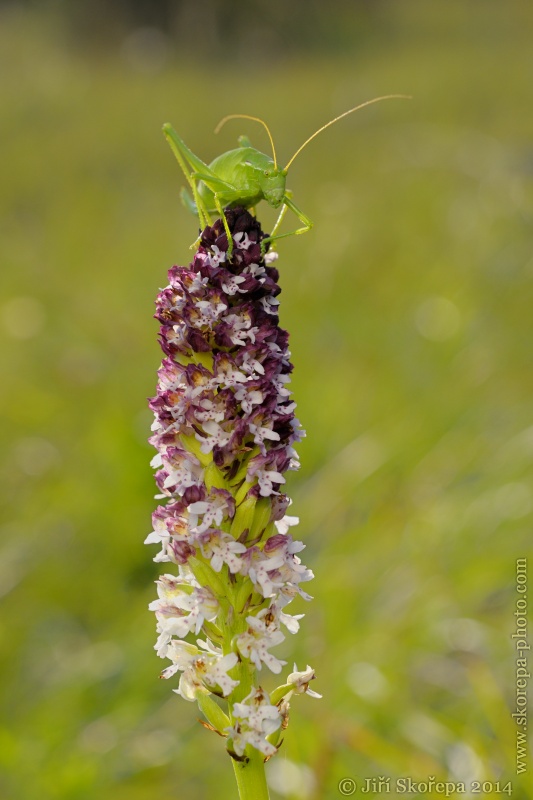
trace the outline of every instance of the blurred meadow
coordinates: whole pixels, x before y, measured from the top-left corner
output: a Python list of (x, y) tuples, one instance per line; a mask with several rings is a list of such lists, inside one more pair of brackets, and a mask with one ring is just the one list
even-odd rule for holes
[[(267, 767), (274, 800), (335, 800), (340, 779), (380, 776), (512, 782), (514, 798), (533, 798), (531, 771), (516, 776), (515, 649), (516, 560), (531, 552), (533, 435), (531, 350), (533, 291), (533, 6), (518, 0), (291, 4), (205, 2), (196, 6), (168, 1), (162, 17), (126, 15), (127, 4), (0, 3), (1, 289), (2, 448), (0, 797), (4, 800), (125, 800), (235, 798), (232, 770), (219, 739), (197, 724), (197, 707), (180, 699), (157, 677), (164, 664), (154, 655), (155, 621), (146, 604), (155, 597), (155, 549), (143, 545), (154, 506), (147, 398), (154, 393), (160, 355), (152, 304), (170, 265), (188, 263), (197, 225), (179, 201), (183, 177), (159, 130), (169, 120), (205, 161), (234, 146), (241, 132), (268, 153), (265, 133), (252, 122), (234, 121), (216, 137), (212, 130), (223, 115), (240, 112), (264, 117), (270, 125), (280, 158), (286, 160), (325, 121), (358, 103), (384, 93), (411, 93), (412, 101), (389, 101), (352, 115), (317, 138), (292, 166), (288, 182), (296, 202), (316, 223), (311, 233), (280, 242), (281, 324), (291, 332), (294, 395), (307, 436), (299, 449), (303, 468), (289, 479), (307, 564), (316, 574), (301, 633), (275, 650), (290, 663), (314, 665), (323, 701), (296, 697), (284, 745)], [(259, 206), (258, 216), (267, 231), (275, 212)]]

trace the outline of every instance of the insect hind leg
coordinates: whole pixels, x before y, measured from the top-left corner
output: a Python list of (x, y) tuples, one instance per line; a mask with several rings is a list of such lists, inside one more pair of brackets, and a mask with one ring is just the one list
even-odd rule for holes
[[(190, 187), (193, 195), (194, 201), (193, 213), (198, 215), (202, 229), (211, 224), (211, 220), (206, 207), (199, 195), (197, 181), (192, 172), (190, 172), (189, 165), (192, 165), (195, 170), (205, 168), (209, 173), (209, 168), (189, 150), (185, 144), (170, 125), (165, 125), (163, 128), (164, 133)], [(185, 203), (187, 207), (191, 207), (182, 194), (182, 199)]]
[(192, 197), (187, 190), (183, 187), (180, 192), (181, 199), (184, 206), (194, 215), (199, 216), (198, 210), (197, 206)]
[(190, 249), (195, 249), (199, 244), (201, 237), (201, 233), (206, 226), (206, 225), (211, 223), (205, 221), (204, 213), (200, 211), (196, 203), (186, 189), (182, 187), (180, 194), (183, 204), (191, 213), (199, 218), (200, 230), (199, 236), (195, 240), (190, 246)]

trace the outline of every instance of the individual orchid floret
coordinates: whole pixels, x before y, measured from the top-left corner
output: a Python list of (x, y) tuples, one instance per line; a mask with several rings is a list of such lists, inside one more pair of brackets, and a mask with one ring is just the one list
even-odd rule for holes
[(224, 446), (231, 440), (231, 432), (225, 431), (222, 426), (213, 420), (208, 421), (203, 423), (203, 435), (196, 434), (196, 437), (200, 443), (200, 446), (202, 453), (207, 454), (211, 453), (215, 447), (219, 448)]
[(258, 469), (255, 473), (257, 477), (261, 496), (269, 497), (272, 494), (278, 494), (279, 492), (274, 489), (274, 485), (279, 486), (287, 481), (280, 472), (273, 470), (266, 470)]
[(157, 645), (158, 653), (168, 644), (173, 636), (183, 638), (192, 632), (199, 634), (204, 621), (216, 619), (219, 608), (219, 603), (209, 588), (188, 585), (170, 575), (165, 575), (157, 582), (159, 598), (148, 605), (151, 610), (155, 611), (158, 622), (157, 629), (160, 634)]
[(273, 756), (278, 749), (265, 738), (274, 732), (281, 726), (281, 718), (278, 707), (271, 705), (268, 695), (258, 686), (241, 702), (234, 704), (233, 711), (235, 725), (226, 729), (235, 753), (239, 756), (243, 755), (246, 745), (250, 744), (266, 756)]
[(280, 553), (275, 556), (265, 558), (263, 552), (258, 546), (247, 551), (243, 572), (248, 574), (256, 590), (265, 598), (269, 598), (275, 596), (277, 588), (275, 581), (276, 571), (284, 564), (283, 555)]
[(265, 625), (266, 629), (270, 630), (279, 629), (280, 623), (284, 625), (290, 633), (297, 633), (299, 629), (299, 620), (306, 616), (303, 614), (295, 615), (291, 615), (284, 613), (279, 605), (274, 603), (267, 608), (263, 609), (256, 615), (255, 620), (261, 620)]
[(193, 645), (182, 641), (173, 640), (167, 649), (166, 656), (174, 663), (161, 672), (161, 677), (168, 679), (178, 671), (183, 671), (180, 679), (179, 688), (175, 691), (185, 699), (191, 701), (195, 700), (199, 692), (207, 693), (212, 692), (226, 697), (239, 685), (239, 681), (230, 678), (227, 673), (237, 664), (238, 657), (234, 652), (224, 656), (217, 654), (209, 654), (201, 651)]
[[(177, 551), (173, 551), (171, 547), (171, 542), (177, 543), (181, 541), (186, 544), (189, 532), (186, 519), (183, 515), (185, 508), (183, 504), (176, 503), (165, 506), (158, 507), (152, 516), (153, 530), (145, 540), (146, 544), (156, 543), (161, 545), (161, 551), (154, 557), (154, 561), (161, 562), (166, 562), (176, 560), (171, 556)], [(175, 563), (185, 563), (185, 561), (178, 559)]]
[(296, 586), (296, 591), (307, 599), (308, 595), (300, 591), (298, 584), (310, 580), (314, 577), (312, 571), (306, 568), (295, 554), (303, 549), (304, 545), (300, 542), (294, 542), (290, 536), (282, 534), (276, 534), (266, 541), (262, 551), (256, 549), (248, 561), (248, 573), (251, 579), (265, 597), (273, 597), (278, 593)]
[(276, 627), (269, 627), (265, 621), (257, 617), (250, 616), (245, 619), (248, 624), (248, 629), (236, 638), (236, 645), (241, 655), (251, 660), (259, 671), (263, 662), (273, 673), (278, 674), (286, 663), (278, 659), (268, 652), (268, 648), (281, 643), (285, 638), (284, 634)]
[(281, 566), (277, 568), (277, 580), (282, 582), (285, 586), (295, 585), (312, 580), (314, 576), (313, 572), (303, 565), (300, 558), (294, 554), (301, 551), (306, 546), (301, 542), (297, 541), (293, 541), (291, 536), (282, 534), (277, 534), (269, 538), (265, 544), (263, 552), (270, 558), (275, 559), (281, 556), (284, 558)]
[[(206, 500), (191, 503), (188, 508), (189, 514), (189, 524), (191, 529), (198, 533), (202, 533), (208, 530), (212, 526), (220, 526), (224, 518), (233, 516), (235, 505), (235, 501), (229, 492), (222, 489), (213, 489), (210, 497)], [(201, 516), (203, 521), (198, 521)]]
[(319, 699), (323, 697), (322, 696), (309, 688), (310, 681), (316, 678), (314, 670), (308, 665), (305, 671), (297, 672), (297, 667), (294, 663), (294, 672), (289, 675), (287, 679), (287, 683), (292, 685), (293, 687), (292, 691), (296, 694), (307, 694), (312, 697)]
[(162, 487), (164, 491), (169, 491), (173, 494), (183, 493), (189, 487), (201, 485), (201, 465), (197, 458), (190, 453), (174, 447), (167, 447), (165, 451), (161, 454), (161, 468), (166, 474)]
[[(279, 534), (286, 535), (290, 527), (295, 526), (299, 524), (299, 517), (293, 516), (285, 515), (282, 519), (276, 520), (275, 525)], [(292, 552), (294, 553), (304, 549), (305, 545), (300, 542), (292, 542)], [(295, 549), (295, 545), (298, 545), (297, 549)]]
[(210, 562), (212, 569), (216, 572), (220, 572), (224, 563), (227, 564), (231, 573), (237, 573), (242, 567), (242, 560), (238, 554), (244, 553), (247, 549), (245, 545), (237, 541), (229, 534), (219, 530), (209, 529), (195, 536), (195, 540), (199, 545), (202, 555)]
[[(266, 454), (265, 440), (276, 441), (280, 441), (280, 436), (277, 432), (266, 426), (264, 427), (251, 423), (250, 423), (248, 427), (254, 438), (254, 442), (260, 446), (262, 452)], [(279, 476), (279, 472), (274, 474)], [(278, 482), (283, 482), (283, 480), (279, 480)], [(280, 479), (284, 479), (282, 475)]]

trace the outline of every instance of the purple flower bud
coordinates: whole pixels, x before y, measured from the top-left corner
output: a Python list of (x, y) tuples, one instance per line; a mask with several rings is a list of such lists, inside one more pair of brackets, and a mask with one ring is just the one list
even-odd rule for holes
[(186, 542), (180, 541), (171, 541), (168, 546), (168, 550), (167, 551), (172, 561), (177, 564), (186, 564), (190, 557), (196, 555), (196, 549)]

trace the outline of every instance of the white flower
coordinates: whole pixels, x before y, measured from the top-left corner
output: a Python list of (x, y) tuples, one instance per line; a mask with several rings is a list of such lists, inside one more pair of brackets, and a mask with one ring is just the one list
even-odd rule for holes
[[(299, 524), (299, 517), (286, 515), (280, 520), (275, 521), (275, 525), (279, 533), (285, 535), (288, 533), (289, 527), (295, 526)], [(301, 542), (293, 542), (293, 546), (296, 545), (302, 545), (296, 549), (292, 549), (293, 553), (304, 549), (305, 545)]]
[(167, 554), (167, 546), (170, 541), (170, 535), (165, 523), (165, 521), (159, 518), (155, 518), (154, 529), (151, 533), (150, 532), (144, 541), (145, 544), (158, 544), (162, 546), (161, 551), (152, 559), (157, 562), (171, 561)]
[(234, 703), (233, 713), (235, 720), (235, 725), (225, 729), (232, 740), (234, 751), (242, 757), (247, 744), (251, 745), (267, 756), (275, 755), (276, 747), (266, 740), (266, 736), (277, 730), (281, 724), (281, 716), (276, 706), (271, 705), (268, 697), (260, 687), (253, 689), (247, 697), (240, 703)]
[(199, 313), (198, 319), (192, 320), (192, 324), (196, 327), (204, 327), (212, 328), (212, 325), (227, 308), (227, 305), (223, 303), (217, 303), (215, 304), (206, 300), (198, 300), (194, 304)]
[(283, 612), (278, 604), (272, 604), (269, 608), (261, 610), (254, 618), (263, 621), (268, 630), (279, 629), (281, 623), (285, 625), (290, 633), (297, 633), (299, 629), (299, 620), (305, 616), (304, 614), (294, 615), (292, 616)]
[(265, 375), (265, 370), (262, 364), (249, 353), (244, 351), (242, 358), (241, 369), (249, 375), (253, 375), (254, 372), (260, 375)]
[(249, 316), (239, 316), (234, 313), (225, 315), (224, 320), (231, 328), (233, 335), (229, 335), (233, 344), (237, 346), (246, 344), (246, 339), (249, 339), (253, 343), (255, 343), (255, 334), (259, 332), (259, 328), (251, 325), (251, 320)]
[(221, 263), (225, 262), (227, 255), (226, 251), (222, 251), (216, 245), (212, 245), (210, 249), (211, 252), (208, 254), (207, 259), (211, 266), (216, 267)]
[(270, 629), (263, 620), (249, 615), (246, 619), (248, 625), (248, 629), (237, 637), (236, 642), (238, 649), (243, 656), (250, 659), (255, 664), (256, 668), (260, 670), (263, 662), (275, 674), (279, 673), (286, 662), (278, 659), (268, 652), (268, 648), (276, 645), (284, 641), (285, 637), (283, 633), (278, 629)]
[(245, 725), (237, 722), (233, 727), (227, 727), (225, 730), (232, 741), (234, 751), (237, 755), (242, 756), (248, 743), (268, 757), (273, 756), (276, 752), (277, 748), (269, 742), (261, 732), (248, 729)]
[(212, 399), (208, 397), (203, 397), (195, 408), (195, 415), (197, 420), (203, 424), (213, 419), (216, 422), (221, 422), (225, 417), (225, 408), (223, 403), (219, 402), (219, 398), (216, 397)]
[(242, 276), (232, 275), (226, 279), (228, 280), (223, 281), (221, 285), (224, 292), (231, 296), (235, 294), (239, 291), (246, 291), (239, 289), (239, 284), (243, 283), (246, 279)]
[(271, 252), (266, 253), (264, 257), (264, 263), (268, 266), (269, 266), (277, 260), (279, 256), (278, 252), (274, 251), (269, 251)]
[(266, 555), (257, 547), (251, 554), (251, 558), (248, 562), (246, 570), (256, 589), (266, 598), (273, 597), (279, 587), (275, 580), (276, 570), (284, 564), (284, 557), (282, 553), (278, 552), (271, 556)]
[[(263, 284), (265, 280), (264, 277), (259, 277), (265, 275), (266, 273), (265, 267), (259, 264), (252, 263), (243, 269), (243, 274), (250, 274), (254, 277), (258, 279)], [(268, 253), (263, 260), (267, 263)]]
[[(305, 545), (299, 541), (293, 541), (291, 536), (286, 534), (277, 534), (265, 542), (263, 553), (276, 564), (275, 572), (269, 573), (268, 577), (271, 583), (281, 592), (299, 583), (311, 580), (314, 576), (313, 572), (305, 567), (296, 553), (304, 549)], [(281, 557), (282, 563), (278, 564)], [(268, 569), (268, 563), (264, 566)], [(281, 605), (287, 605), (284, 601)]]
[(165, 668), (161, 673), (161, 678), (167, 679), (171, 677), (180, 670), (186, 670), (190, 665), (195, 657), (200, 651), (196, 646), (182, 640), (172, 640), (166, 648), (164, 657), (169, 658), (173, 662), (171, 666)]
[[(249, 390), (244, 386), (242, 385), (236, 388), (235, 395), (237, 402), (241, 404), (243, 411), (247, 414), (251, 413), (254, 405), (260, 405), (263, 401), (264, 397), (262, 391), (255, 389)], [(254, 426), (250, 425), (249, 427), (251, 432)], [(276, 440), (279, 440), (280, 436), (276, 434)]]
[(171, 330), (168, 331), (167, 335), (167, 339), (169, 344), (177, 346), (179, 348), (186, 346), (187, 342), (186, 338), (187, 330), (187, 326), (184, 321), (177, 324), (173, 325)]
[(186, 519), (180, 514), (165, 514), (165, 507), (159, 507), (152, 517), (154, 529), (145, 540), (146, 544), (156, 543), (161, 545), (161, 551), (152, 559), (156, 562), (167, 562), (171, 561), (168, 551), (171, 540), (186, 541), (188, 533)]
[(173, 640), (167, 650), (167, 657), (172, 660), (173, 664), (162, 672), (162, 677), (169, 678), (179, 670), (183, 672), (180, 678), (179, 688), (175, 691), (187, 700), (193, 701), (199, 692), (207, 693), (218, 687), (224, 696), (229, 695), (240, 682), (230, 678), (226, 673), (236, 665), (238, 658), (234, 652), (225, 656), (203, 653), (195, 646), (185, 642)]
[(257, 475), (261, 496), (266, 497), (275, 494), (280, 494), (274, 491), (273, 486), (274, 483), (279, 484), (284, 484), (286, 480), (281, 473), (271, 470), (264, 470), (258, 469), (255, 474)]
[(162, 465), (166, 472), (168, 473), (163, 485), (164, 490), (172, 487), (174, 494), (179, 493), (183, 493), (185, 489), (194, 485), (199, 485), (199, 476), (201, 473), (197, 459), (188, 455), (179, 459), (175, 458), (170, 462), (163, 458)]
[(157, 581), (159, 598), (149, 604), (149, 609), (155, 611), (158, 622), (157, 630), (160, 635), (155, 647), (160, 657), (165, 657), (167, 653), (169, 644), (173, 636), (184, 638), (187, 634), (192, 632), (199, 633), (205, 620), (213, 620), (217, 615), (219, 606), (218, 602), (209, 589), (197, 586), (191, 587), (179, 579), (169, 575), (163, 575), (161, 579)]
[(295, 554), (306, 547), (301, 542), (292, 540), (289, 535), (277, 534), (266, 541), (263, 551), (258, 548), (252, 552), (247, 561), (246, 570), (252, 581), (265, 598), (273, 597), (279, 593), (282, 600), (277, 604), (281, 607), (286, 605), (299, 593), (306, 599), (312, 599), (298, 588), (298, 584), (310, 580), (314, 577), (312, 571), (306, 568)]
[(276, 598), (276, 601), (280, 607), (284, 607), (290, 603), (298, 595), (307, 601), (311, 601), (313, 597), (298, 586), (293, 584), (288, 584), (286, 585), (282, 585), (279, 589), (279, 593)]
[[(250, 423), (248, 426), (249, 430), (254, 436), (254, 442), (259, 445), (260, 445), (262, 452), (267, 452), (266, 451), (263, 445), (265, 440), (279, 441), (281, 436), (270, 428), (260, 426)], [(279, 472), (274, 474), (279, 475)], [(246, 410), (243, 405), (243, 409)]]
[[(195, 661), (195, 669), (198, 676), (204, 670), (204, 683), (209, 688), (213, 689), (217, 687), (221, 689), (223, 695), (228, 696), (239, 685), (239, 681), (233, 679), (228, 676), (227, 672), (235, 666), (238, 661), (238, 657), (236, 653), (230, 653), (220, 658), (205, 656), (199, 656)], [(202, 666), (199, 665), (202, 661)]]
[[(215, 527), (220, 526), (224, 517), (229, 514), (232, 509), (231, 497), (227, 491), (214, 489), (211, 494), (208, 500), (194, 502), (188, 506), (190, 516), (189, 519), (190, 528), (195, 533), (202, 533), (206, 531), (211, 527)], [(200, 515), (203, 522), (199, 523)]]
[(321, 698), (323, 696), (308, 688), (311, 680), (315, 679), (315, 671), (307, 664), (306, 670), (301, 672), (297, 671), (297, 667), (294, 663), (294, 672), (289, 675), (286, 682), (294, 686), (293, 693), (305, 693), (314, 698)]
[(160, 453), (157, 453), (152, 459), (150, 462), (150, 466), (155, 469), (156, 469), (162, 466), (162, 458)]
[(245, 232), (238, 232), (233, 236), (234, 240), (237, 244), (240, 250), (248, 250), (252, 243), (247, 233)]
[[(314, 573), (303, 565), (299, 557), (292, 555), (290, 559), (287, 559), (279, 571), (281, 583), (280, 589), (283, 587), (287, 587), (292, 584), (297, 585), (302, 582), (306, 582), (314, 578)], [(304, 595), (300, 590), (300, 594)]]
[(224, 354), (220, 354), (216, 360), (216, 373), (211, 382), (212, 388), (223, 387), (235, 387), (239, 384), (246, 383), (249, 379), (247, 375), (237, 369), (233, 360)]
[[(266, 757), (276, 754), (277, 734), (287, 725), (289, 698), (295, 693), (308, 693), (314, 671), (293, 672), (280, 689), (285, 695), (276, 706), (256, 682), (263, 665), (277, 675), (286, 663), (270, 653), (289, 633), (297, 633), (303, 614), (285, 614), (286, 605), (298, 595), (310, 599), (299, 587), (314, 576), (297, 557), (304, 544), (293, 541), (288, 531), (299, 519), (284, 515), (291, 501), (284, 493), (287, 471), (298, 467), (294, 446), (302, 437), (289, 384), (292, 367), (286, 332), (278, 328), (277, 270), (270, 267), (278, 256), (274, 251), (264, 256), (259, 245), (264, 235), (248, 212), (228, 213), (226, 223), (235, 228), (233, 257), (210, 242), (222, 233), (221, 220), (203, 237), (190, 267), (172, 267), (169, 286), (158, 296), (156, 318), (161, 322), (160, 335), (164, 358), (158, 371), (157, 396), (149, 401), (155, 415), (150, 442), (159, 450), (152, 463), (161, 500), (169, 501), (153, 513), (153, 529), (145, 541), (161, 545), (156, 561), (170, 561), (178, 567), (179, 575), (163, 575), (158, 582), (158, 599), (149, 604), (157, 619), (157, 655), (168, 660), (162, 678), (175, 676), (174, 691), (190, 702), (196, 699), (214, 726), (229, 735), (228, 749), (234, 757), (250, 755), (253, 747)], [(210, 694), (228, 701), (227, 719), (206, 698)], [(242, 503), (234, 526), (237, 502)], [(247, 679), (239, 686), (240, 671)]]
[(231, 573), (238, 573), (242, 566), (242, 559), (238, 557), (238, 553), (246, 552), (246, 546), (236, 541), (230, 534), (217, 530), (207, 530), (197, 536), (195, 540), (199, 545), (203, 556), (209, 560), (214, 571), (220, 572), (223, 562), (227, 564)]
[(231, 433), (225, 432), (218, 423), (212, 420), (208, 420), (202, 424), (203, 430), (209, 435), (206, 437), (202, 436), (196, 432), (195, 437), (201, 444), (200, 448), (203, 453), (207, 454), (212, 451), (215, 445), (222, 447), (228, 443), (231, 438)]
[[(190, 293), (195, 294), (199, 293), (205, 288), (208, 283), (208, 278), (206, 277), (202, 278), (200, 273), (196, 273), (192, 279), (189, 284), (188, 289)], [(198, 254), (198, 256), (204, 263), (209, 261), (209, 257), (205, 254)]]
[(272, 379), (272, 385), (276, 388), (279, 400), (282, 401), (290, 396), (293, 393), (285, 387), (284, 384), (290, 383), (290, 375), (285, 374), (281, 373)]
[(278, 313), (279, 299), (272, 297), (262, 297), (260, 302), (265, 312), (273, 315), (277, 315)]
[(280, 723), (279, 714), (277, 707), (270, 704), (269, 696), (260, 687), (252, 689), (250, 693), (242, 702), (233, 704), (233, 716), (243, 722), (245, 721), (248, 727), (264, 733), (268, 735), (274, 732), (278, 728)]

